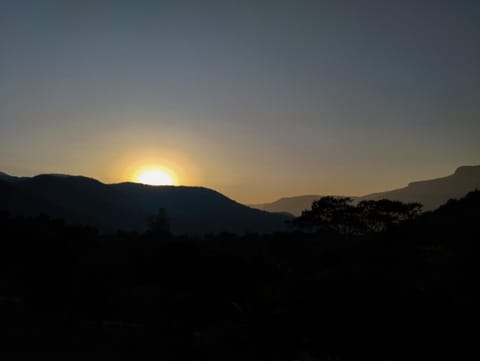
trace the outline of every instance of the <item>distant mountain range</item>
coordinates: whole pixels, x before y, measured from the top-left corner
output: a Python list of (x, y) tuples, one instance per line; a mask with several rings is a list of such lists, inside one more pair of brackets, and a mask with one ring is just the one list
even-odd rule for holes
[[(359, 197), (351, 197), (357, 202), (364, 200), (374, 200), (385, 199), (398, 200), (404, 202), (418, 202), (422, 204), (424, 210), (432, 210), (437, 208), (450, 199), (464, 197), (467, 193), (476, 189), (480, 189), (480, 166), (463, 166), (456, 169), (454, 174), (444, 177), (435, 179), (413, 182), (403, 188), (379, 193), (374, 193)], [(263, 210), (273, 212), (285, 212), (296, 216), (300, 215), (303, 210), (310, 208), (313, 201), (322, 197), (322, 195), (304, 195), (295, 197), (283, 198), (271, 203), (251, 205), (253, 207)]]
[[(144, 231), (147, 226), (149, 217), (156, 215), (161, 208), (165, 209), (172, 232), (176, 234), (199, 234), (225, 232), (242, 233), (250, 232), (267, 233), (286, 229), (285, 221), (311, 207), (313, 201), (322, 197), (321, 195), (306, 195), (295, 197), (283, 198), (271, 203), (246, 206), (232, 200), (213, 190), (201, 187), (171, 186), (151, 186), (133, 183), (104, 184), (92, 178), (57, 174), (48, 174), (31, 177), (16, 177), (0, 172), (0, 211), (5, 210), (13, 214), (26, 215), (36, 215), (44, 213), (54, 217), (64, 219), (68, 222), (94, 226), (103, 231), (127, 230)], [(459, 168), (451, 175), (436, 179), (414, 182), (401, 189), (355, 197), (355, 201), (386, 199), (399, 200), (405, 202), (421, 202), (424, 206), (424, 210), (433, 210), (452, 198), (461, 198), (474, 189), (480, 189), (480, 166), (465, 166)]]
[(456, 169), (454, 173), (448, 176), (435, 179), (420, 181), (409, 183), (406, 187), (385, 192), (371, 194), (358, 198), (359, 201), (365, 199), (370, 200), (387, 199), (398, 200), (404, 202), (419, 202), (424, 206), (423, 210), (432, 210), (437, 208), (451, 199), (456, 199), (464, 197), (467, 193), (476, 189), (480, 189), (480, 166), (463, 166)]
[(68, 222), (94, 226), (104, 231), (128, 230), (145, 231), (150, 217), (158, 213), (159, 209), (164, 208), (172, 232), (176, 234), (199, 234), (225, 232), (241, 233), (250, 232), (267, 233), (286, 229), (285, 221), (292, 217), (285, 214), (275, 214), (245, 206), (234, 201), (215, 191), (202, 187), (170, 186), (151, 186), (133, 183), (105, 184), (87, 177), (63, 175), (40, 175), (33, 177), (15, 177), (0, 172), (0, 209), (14, 214), (32, 216), (44, 213), (52, 217), (64, 219)]
[(310, 208), (313, 201), (320, 199), (323, 195), (300, 195), (302, 196), (285, 197), (277, 200), (271, 203), (257, 204), (253, 204), (249, 206), (270, 212), (283, 212), (291, 214), (297, 216), (301, 215), (302, 211)]

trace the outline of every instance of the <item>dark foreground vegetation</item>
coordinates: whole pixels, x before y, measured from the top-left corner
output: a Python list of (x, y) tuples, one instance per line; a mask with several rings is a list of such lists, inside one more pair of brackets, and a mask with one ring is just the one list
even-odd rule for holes
[[(0, 215), (0, 351), (4, 360), (27, 356), (28, 352), (49, 354), (50, 359), (215, 360), (412, 360), (434, 360), (447, 355), (450, 359), (475, 358), (476, 324), (474, 315), (479, 308), (473, 297), (478, 288), (477, 268), (480, 215), (480, 194), (477, 190), (459, 201), (451, 201), (436, 211), (418, 215), (418, 207), (412, 204), (400, 218), (390, 217), (392, 204), (382, 204), (388, 210), (381, 219), (373, 202), (352, 209), (346, 201), (339, 203), (347, 212), (320, 212), (332, 206), (338, 211), (338, 204), (327, 198), (292, 223), (299, 228), (288, 233), (240, 236), (224, 234), (194, 238), (170, 237), (162, 220), (153, 220), (150, 232), (143, 234), (130, 233), (100, 234), (89, 228), (68, 225), (48, 217), (18, 218), (4, 213)], [(377, 216), (365, 222), (368, 214)]]

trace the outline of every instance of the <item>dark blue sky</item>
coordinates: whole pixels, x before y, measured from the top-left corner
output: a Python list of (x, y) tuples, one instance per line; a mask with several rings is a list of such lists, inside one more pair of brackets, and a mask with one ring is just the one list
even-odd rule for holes
[(243, 202), (265, 201), (281, 196), (309, 193), (361, 194), (404, 185), (407, 181), (450, 174), (458, 165), (480, 164), (480, 1), (317, 1), (178, 1), (67, 1), (0, 1), (0, 169), (19, 175), (49, 172), (84, 174), (110, 183), (129, 179), (138, 168), (148, 164), (168, 167), (177, 174), (180, 183), (209, 186)]

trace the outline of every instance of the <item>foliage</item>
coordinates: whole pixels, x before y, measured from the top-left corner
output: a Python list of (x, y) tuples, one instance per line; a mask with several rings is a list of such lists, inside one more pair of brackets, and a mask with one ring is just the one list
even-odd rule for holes
[(337, 233), (345, 235), (360, 235), (377, 232), (382, 232), (399, 223), (412, 220), (420, 214), (421, 206), (419, 203), (405, 203), (385, 199), (377, 201), (372, 200), (359, 202), (357, 206), (353, 205), (353, 198), (326, 196), (314, 201), (310, 210), (303, 211), (301, 215), (292, 221), (293, 226), (303, 229), (318, 232)]
[[(0, 352), (26, 352), (58, 354), (60, 359), (202, 360), (278, 360), (387, 360), (436, 359), (448, 357), (449, 346), (455, 351), (450, 359), (460, 359), (476, 348), (474, 315), (477, 310), (478, 240), (480, 236), (480, 192), (473, 192), (463, 199), (450, 202), (436, 211), (420, 215), (411, 222), (402, 222), (415, 214), (401, 211), (392, 221), (398, 225), (381, 232), (354, 237), (350, 234), (293, 232), (264, 235), (235, 236), (227, 233), (203, 237), (157, 238), (150, 234), (127, 233), (101, 234), (90, 228), (71, 225), (47, 217), (23, 218), (0, 213)], [(319, 213), (332, 224), (346, 222), (335, 210), (363, 209), (363, 213), (385, 211), (390, 222), (393, 210), (381, 203), (365, 203), (354, 207), (348, 202), (328, 199), (318, 203), (315, 209), (330, 209), (331, 213)]]
[(165, 208), (160, 208), (155, 216), (151, 216), (148, 220), (148, 225), (146, 234), (152, 237), (163, 238), (168, 238), (171, 236), (170, 229), (170, 225), (168, 220), (167, 213)]

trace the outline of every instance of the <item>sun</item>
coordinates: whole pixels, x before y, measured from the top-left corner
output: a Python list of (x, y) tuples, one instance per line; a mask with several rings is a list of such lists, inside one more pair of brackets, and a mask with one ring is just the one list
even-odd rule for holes
[(143, 184), (152, 185), (175, 185), (175, 178), (171, 171), (159, 168), (152, 169), (151, 168), (140, 171), (136, 177), (136, 181)]

